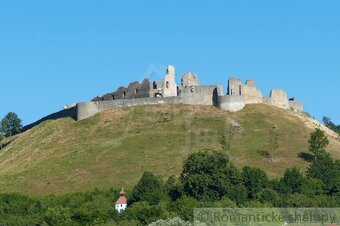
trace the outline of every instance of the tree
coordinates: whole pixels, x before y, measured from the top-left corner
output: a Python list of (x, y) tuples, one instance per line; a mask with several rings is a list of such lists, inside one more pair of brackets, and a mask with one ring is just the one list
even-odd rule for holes
[(280, 199), (280, 197), (275, 190), (273, 190), (269, 188), (264, 188), (264, 189), (257, 193), (255, 196), (256, 199), (263, 203), (269, 203), (273, 205), (273, 206), (277, 206)]
[(286, 170), (283, 177), (280, 181), (280, 185), (281, 187), (279, 189), (281, 193), (286, 194), (301, 193), (304, 184), (306, 179), (303, 175), (301, 171), (297, 168), (296, 167), (292, 167), (287, 169)]
[(15, 134), (20, 132), (23, 126), (22, 125), (22, 120), (18, 117), (16, 113), (12, 112), (10, 112), (2, 119), (0, 127), (0, 132), (6, 136), (10, 136), (9, 137)]
[(235, 167), (230, 164), (228, 156), (222, 153), (206, 152), (199, 152), (191, 155), (188, 158), (185, 162), (183, 167), (183, 171), (181, 175), (181, 179), (184, 193), (189, 196), (193, 197), (199, 200), (214, 200), (219, 199), (224, 196), (229, 194), (232, 190), (233, 185), (241, 183), (241, 178), (239, 173)]
[(194, 209), (198, 207), (199, 201), (191, 197), (184, 196), (178, 199), (174, 202), (170, 204), (170, 210), (178, 214), (178, 216), (187, 221), (193, 220), (193, 215)]
[(145, 201), (149, 203), (151, 205), (155, 205), (159, 203), (160, 201), (166, 197), (164, 185), (162, 181), (160, 179), (150, 172), (145, 171), (143, 175), (138, 183), (134, 188), (129, 202), (131, 204), (135, 202)]
[(324, 116), (323, 119), (323, 121), (324, 125), (335, 132), (338, 132), (336, 133), (340, 134), (340, 125), (335, 125), (331, 120), (329, 117)]
[(318, 128), (316, 130), (310, 134), (310, 138), (308, 142), (309, 144), (309, 150), (314, 154), (315, 158), (316, 159), (322, 155), (325, 155), (326, 152), (326, 148), (329, 143), (329, 141), (324, 131), (323, 131)]
[(340, 193), (340, 162), (338, 161), (334, 161), (328, 152), (327, 154), (323, 155), (312, 161), (307, 171), (307, 175), (310, 177), (321, 180), (324, 184), (324, 189), (326, 194), (329, 195), (339, 195)]
[(266, 173), (263, 170), (247, 166), (243, 168), (242, 175), (243, 184), (244, 184), (248, 192), (248, 198), (253, 199), (256, 193), (257, 193), (268, 186), (269, 184), (269, 180)]
[(166, 180), (165, 186), (167, 193), (171, 199), (172, 200), (174, 201), (181, 197), (183, 192), (182, 191), (182, 187), (179, 180), (177, 180), (175, 176), (170, 176), (167, 181)]

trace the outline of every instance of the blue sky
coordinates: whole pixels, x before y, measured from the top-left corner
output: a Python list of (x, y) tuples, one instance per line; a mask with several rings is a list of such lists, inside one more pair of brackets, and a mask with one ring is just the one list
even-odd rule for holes
[(90, 1), (86, 0), (32, 1), (11, 1), (0, 1), (0, 118), (10, 111), (17, 112), (26, 125), (46, 115), (61, 109), (65, 104), (90, 100), (93, 97), (115, 89), (130, 82), (148, 77), (158, 80), (164, 73), (165, 64), (173, 64), (176, 68), (178, 82), (183, 72), (190, 71), (198, 74), (202, 84), (223, 84), (225, 90), (228, 76), (236, 76), (244, 80), (251, 78), (255, 79), (259, 88), (268, 96), (270, 88), (285, 88), (290, 96), (295, 96), (305, 104), (305, 110), (320, 120), (324, 114), (331, 117), (335, 123), (340, 124), (339, 106), (340, 62), (340, 1), (292, 1), (288, 0), (282, 1), (184, 1)]

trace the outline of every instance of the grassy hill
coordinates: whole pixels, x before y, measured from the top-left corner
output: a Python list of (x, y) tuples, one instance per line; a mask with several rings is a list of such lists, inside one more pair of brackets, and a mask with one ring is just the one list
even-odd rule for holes
[[(148, 170), (165, 178), (171, 175), (179, 175), (181, 171), (183, 162), (190, 153), (205, 150), (222, 151), (221, 142), (223, 134), (232, 134), (230, 155), (235, 165), (239, 167), (249, 165), (265, 169), (271, 177), (280, 176), (286, 168), (294, 165), (304, 169), (307, 165), (306, 161), (299, 157), (300, 153), (307, 152), (308, 147), (307, 142), (311, 129), (306, 127), (303, 121), (293, 114), (275, 107), (266, 105), (249, 105), (240, 112), (230, 113), (211, 107), (176, 105), (156, 105), (154, 106), (143, 106), (105, 111), (91, 118), (78, 122), (71, 119), (64, 119), (47, 121), (22, 134), (17, 135), (0, 153), (0, 192), (18, 192), (26, 194), (42, 195), (54, 193), (62, 193), (86, 190), (97, 188), (121, 187), (130, 188), (134, 186), (144, 171)], [(275, 155), (275, 161), (270, 161), (264, 156), (265, 152), (270, 150), (270, 142), (274, 130), (278, 132), (279, 138), (279, 147)], [(331, 138), (330, 152), (336, 157), (340, 158), (340, 141)]]

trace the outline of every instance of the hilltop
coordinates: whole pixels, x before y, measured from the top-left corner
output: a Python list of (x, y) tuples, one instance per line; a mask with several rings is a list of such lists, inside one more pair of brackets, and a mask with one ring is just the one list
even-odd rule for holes
[[(233, 134), (229, 152), (232, 160), (237, 167), (248, 165), (262, 168), (272, 177), (280, 176), (287, 167), (294, 165), (304, 170), (308, 163), (300, 156), (307, 156), (309, 133), (313, 130), (313, 125), (308, 118), (301, 113), (296, 113), (265, 104), (248, 105), (241, 111), (230, 113), (218, 109), (212, 106), (180, 105), (164, 105), (140, 106), (107, 110), (101, 112), (90, 118), (80, 121), (75, 121), (71, 118), (65, 118), (46, 121), (23, 133), (16, 136), (0, 153), (0, 192), (15, 192), (38, 195), (90, 190), (96, 187), (102, 189), (112, 187), (132, 188), (146, 169), (165, 178), (171, 175), (178, 175), (181, 171), (183, 162), (190, 153), (204, 150), (215, 151), (222, 151), (221, 142), (223, 133)], [(279, 135), (279, 147), (275, 156), (275, 161), (270, 161), (262, 154), (270, 149), (270, 140), (274, 129)], [(340, 158), (340, 141), (334, 136), (329, 136), (331, 143), (328, 149), (335, 158)]]

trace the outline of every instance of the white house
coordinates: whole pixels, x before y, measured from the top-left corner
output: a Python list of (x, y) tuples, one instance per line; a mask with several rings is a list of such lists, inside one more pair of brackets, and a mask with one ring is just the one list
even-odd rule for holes
[(126, 195), (124, 191), (123, 192), (123, 188), (122, 190), (119, 194), (120, 196), (116, 202), (115, 207), (116, 210), (120, 213), (126, 209), (127, 207), (127, 199), (125, 195)]

